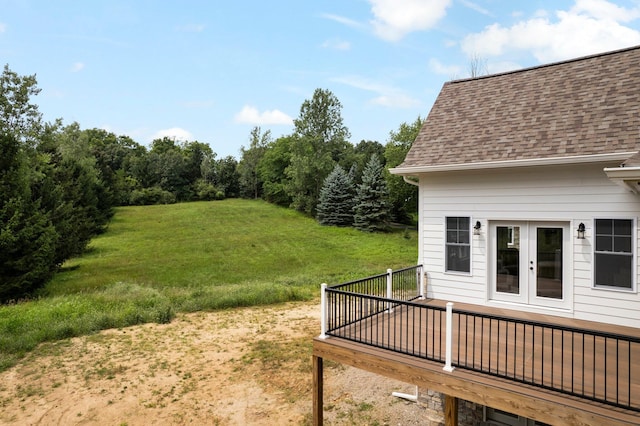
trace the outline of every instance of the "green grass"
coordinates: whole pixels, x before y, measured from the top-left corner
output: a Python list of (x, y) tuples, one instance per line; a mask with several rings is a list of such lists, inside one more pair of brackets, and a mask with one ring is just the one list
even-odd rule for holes
[(0, 307), (0, 370), (6, 369), (40, 343), (96, 332), (102, 329), (120, 327), (149, 322), (168, 323), (176, 312), (188, 312), (277, 303), (318, 298), (320, 283), (337, 283), (384, 272), (388, 268), (397, 268), (414, 264), (417, 258), (416, 232), (397, 232), (386, 234), (368, 234), (349, 228), (324, 227), (292, 210), (280, 208), (261, 201), (227, 200), (222, 201), (119, 208), (106, 233), (94, 239), (85, 255), (68, 262), (34, 301)]

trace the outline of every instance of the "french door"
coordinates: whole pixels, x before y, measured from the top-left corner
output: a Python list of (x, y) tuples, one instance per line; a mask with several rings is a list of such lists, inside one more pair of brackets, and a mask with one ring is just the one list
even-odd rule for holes
[(550, 307), (568, 308), (569, 276), (568, 272), (570, 239), (569, 224), (562, 222), (521, 222), (490, 222), (491, 246), (489, 296), (492, 300), (496, 300)]

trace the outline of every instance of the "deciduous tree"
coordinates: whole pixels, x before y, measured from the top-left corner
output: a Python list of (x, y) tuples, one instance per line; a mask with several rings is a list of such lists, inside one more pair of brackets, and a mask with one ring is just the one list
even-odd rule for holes
[(400, 165), (404, 160), (423, 124), (423, 120), (418, 116), (414, 122), (409, 124), (403, 122), (396, 131), (391, 131), (390, 136), (384, 150), (384, 156), (386, 161), (385, 178), (389, 193), (389, 198), (392, 220), (401, 223), (410, 223), (413, 215), (417, 214), (418, 190), (416, 186), (406, 183), (401, 176), (393, 175), (387, 170)]
[(36, 104), (31, 103), (31, 98), (39, 93), (41, 89), (37, 87), (36, 75), (26, 76), (21, 76), (11, 70), (6, 64), (0, 77), (0, 131), (6, 134), (10, 134), (21, 142), (25, 142), (25, 140), (33, 140), (38, 133), (41, 127), (41, 115)]
[(321, 187), (325, 179), (339, 160), (342, 153), (349, 144), (348, 139), (350, 134), (342, 119), (341, 113), (342, 105), (335, 95), (331, 91), (323, 89), (316, 89), (311, 100), (304, 101), (301, 107), (299, 117), (294, 120), (294, 141), (290, 163), (286, 171), (287, 179), (286, 190), (291, 199), (293, 207), (310, 215), (314, 215)]
[(223, 192), (225, 198), (234, 198), (239, 196), (240, 187), (239, 178), (237, 170), (237, 160), (232, 156), (227, 156), (217, 161), (215, 167), (215, 173), (213, 181), (214, 186)]
[(258, 168), (260, 162), (265, 154), (267, 147), (272, 142), (270, 130), (266, 130), (263, 134), (260, 127), (256, 126), (251, 130), (249, 148), (241, 147), (241, 158), (238, 164), (238, 172), (240, 181), (241, 195), (248, 198), (252, 198), (256, 199), (260, 197), (262, 193), (262, 182)]
[(288, 207), (292, 201), (286, 190), (287, 177), (286, 171), (291, 162), (291, 151), (292, 147), (295, 142), (295, 137), (291, 136), (285, 136), (277, 139), (267, 145), (264, 155), (258, 165), (258, 174), (263, 183), (263, 197), (266, 201), (283, 206)]

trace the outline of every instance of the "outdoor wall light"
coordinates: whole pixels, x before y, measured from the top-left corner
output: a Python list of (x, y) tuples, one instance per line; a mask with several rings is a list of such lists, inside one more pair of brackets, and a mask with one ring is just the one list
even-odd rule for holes
[(473, 230), (474, 235), (480, 235), (481, 225), (480, 221), (476, 221), (474, 228), (473, 226), (474, 232)]
[(577, 239), (585, 239), (585, 236), (586, 228), (584, 223), (580, 223), (578, 226), (577, 231)]

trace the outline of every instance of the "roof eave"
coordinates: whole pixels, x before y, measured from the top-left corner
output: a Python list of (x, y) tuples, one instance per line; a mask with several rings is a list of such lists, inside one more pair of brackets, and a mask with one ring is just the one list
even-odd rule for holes
[(604, 172), (611, 181), (629, 190), (635, 194), (640, 194), (640, 166), (635, 166), (633, 167), (620, 167), (604, 168)]
[(634, 151), (632, 152), (626, 152), (575, 156), (527, 159), (499, 161), (435, 165), (427, 165), (402, 167), (402, 166), (389, 169), (390, 174), (409, 176), (414, 176), (420, 174), (438, 172), (464, 171), (471, 170), (495, 169), (519, 167), (541, 166), (586, 163), (595, 163), (615, 161), (624, 161), (638, 152)]

